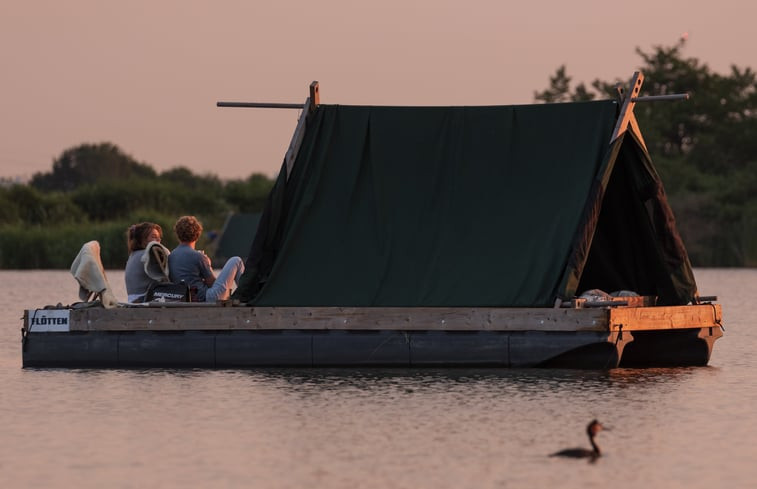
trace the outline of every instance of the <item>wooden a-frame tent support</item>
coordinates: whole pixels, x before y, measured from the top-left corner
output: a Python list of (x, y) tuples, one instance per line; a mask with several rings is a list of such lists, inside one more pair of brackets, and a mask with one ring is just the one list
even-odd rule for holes
[(636, 102), (643, 101), (686, 100), (690, 98), (689, 93), (652, 96), (639, 96), (644, 79), (644, 75), (640, 72), (635, 72), (632, 77), (629, 84), (629, 92), (626, 94), (620, 85), (616, 86), (618, 93), (618, 100), (621, 105), (620, 113), (610, 140), (611, 144), (622, 135), (629, 128), (636, 137), (643, 149), (647, 152), (647, 148), (642, 135), (636, 118), (633, 112)]

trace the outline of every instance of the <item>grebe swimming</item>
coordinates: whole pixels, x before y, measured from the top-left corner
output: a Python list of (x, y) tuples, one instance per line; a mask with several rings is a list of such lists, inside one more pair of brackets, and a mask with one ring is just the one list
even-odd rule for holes
[(600, 450), (594, 439), (598, 432), (605, 429), (601, 423), (594, 419), (587, 426), (586, 431), (592, 448), (591, 450), (584, 448), (572, 448), (566, 449), (550, 454), (550, 457), (554, 456), (576, 458), (587, 458), (593, 460), (601, 456)]

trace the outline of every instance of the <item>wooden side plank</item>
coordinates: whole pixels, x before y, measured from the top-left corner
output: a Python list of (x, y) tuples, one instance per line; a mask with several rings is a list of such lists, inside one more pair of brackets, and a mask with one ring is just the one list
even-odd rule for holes
[(721, 326), (722, 310), (720, 304), (702, 304), (700, 305), (675, 306), (640, 308), (617, 308), (610, 310), (610, 329), (615, 330), (632, 331), (701, 328)]
[(386, 307), (360, 308), (338, 307), (286, 307), (128, 308), (106, 309), (94, 308), (71, 311), (70, 327), (72, 331), (207, 330), (414, 330), (465, 331), (609, 331), (659, 330), (716, 327), (721, 323), (721, 306), (716, 304), (657, 307), (577, 308), (562, 309), (548, 308), (440, 308)]
[(187, 308), (172, 307), (163, 309), (159, 308), (84, 309), (71, 311), (71, 330), (85, 331), (194, 330), (224, 330), (237, 329), (260, 330), (398, 330), (487, 331), (608, 331), (608, 309), (585, 309), (523, 308), (402, 308), (385, 307), (363, 308), (331, 307), (243, 307)]

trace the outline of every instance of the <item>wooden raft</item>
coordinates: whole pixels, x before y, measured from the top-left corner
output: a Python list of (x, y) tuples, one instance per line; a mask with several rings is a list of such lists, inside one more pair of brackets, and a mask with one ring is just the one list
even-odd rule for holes
[(515, 331), (604, 332), (709, 328), (721, 325), (721, 305), (705, 304), (681, 306), (577, 308), (470, 308), (448, 307), (209, 307), (187, 306), (157, 307), (136, 307), (111, 309), (93, 308), (70, 311), (70, 331), (172, 331), (195, 330), (382, 330), (491, 331)]

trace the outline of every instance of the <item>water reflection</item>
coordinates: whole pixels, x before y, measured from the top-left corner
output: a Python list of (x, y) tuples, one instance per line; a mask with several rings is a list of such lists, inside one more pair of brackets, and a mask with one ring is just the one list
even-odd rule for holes
[(670, 393), (692, 381), (700, 382), (721, 375), (720, 369), (715, 367), (690, 367), (686, 368), (618, 369), (602, 371), (559, 369), (397, 369), (393, 368), (349, 369), (267, 369), (208, 371), (177, 371), (143, 372), (139, 374), (155, 377), (174, 375), (183, 378), (212, 375), (217, 378), (238, 379), (243, 380), (250, 386), (276, 390), (285, 395), (297, 394), (308, 395), (318, 394), (325, 395), (350, 392), (354, 395), (372, 395), (432, 394), (436, 392), (466, 392), (471, 396), (488, 397), (492, 396), (543, 397), (553, 394), (579, 393), (581, 397), (594, 393), (619, 395), (627, 389), (639, 394), (655, 395), (655, 391), (661, 388)]
[(528, 391), (534, 388), (557, 390), (578, 388), (599, 389), (650, 388), (660, 384), (668, 386), (684, 383), (694, 378), (719, 376), (723, 370), (718, 367), (649, 368), (643, 369), (621, 368), (608, 370), (542, 369), (480, 369), (456, 368), (444, 369), (364, 368), (268, 368), (235, 370), (181, 369), (59, 369), (29, 368), (21, 370), (22, 375), (32, 377), (58, 375), (76, 378), (85, 378), (90, 382), (97, 382), (114, 376), (153, 381), (170, 380), (196, 380), (209, 377), (245, 379), (251, 383), (292, 391), (307, 389), (330, 391), (348, 388), (369, 391), (384, 387), (395, 386), (420, 390), (448, 389), (453, 386), (484, 387), (496, 390), (514, 390)]
[(682, 368), (653, 368), (641, 369), (621, 368), (609, 370), (540, 369), (394, 369), (371, 368), (367, 369), (257, 369), (235, 371), (237, 375), (245, 375), (291, 386), (310, 386), (329, 389), (347, 386), (358, 388), (370, 389), (379, 384), (414, 384), (420, 386), (432, 387), (440, 383), (446, 386), (457, 384), (484, 384), (492, 386), (507, 384), (517, 385), (527, 389), (534, 385), (544, 388), (554, 388), (561, 389), (575, 385), (583, 386), (620, 387), (635, 385), (650, 385), (663, 383), (684, 381), (692, 376), (717, 375), (721, 370), (716, 367), (686, 367)]
[(682, 367), (670, 368), (666, 367), (656, 368), (637, 369), (621, 368), (608, 371), (608, 376), (620, 387), (627, 385), (638, 385), (674, 382), (681, 382), (696, 376), (711, 376), (721, 374), (721, 369), (717, 367), (706, 366), (704, 367)]

